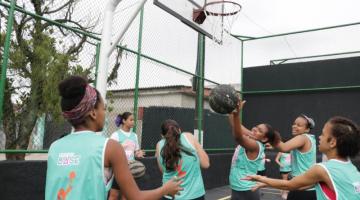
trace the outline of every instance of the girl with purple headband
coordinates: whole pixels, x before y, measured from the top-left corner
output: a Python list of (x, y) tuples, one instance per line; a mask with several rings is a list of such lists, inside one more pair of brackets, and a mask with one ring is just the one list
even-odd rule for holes
[(103, 130), (105, 115), (105, 107), (104, 102), (99, 92), (88, 84), (86, 79), (78, 76), (72, 76), (62, 81), (59, 85), (59, 90), (61, 98), (61, 107), (64, 118), (68, 120), (74, 128), (74, 132), (58, 140), (51, 144), (48, 154), (46, 183), (45, 196), (45, 200), (62, 199), (89, 199), (106, 200), (114, 177), (118, 183), (124, 196), (128, 199), (159, 199), (163, 196), (169, 194), (173, 196), (182, 190), (180, 186), (181, 182), (174, 178), (159, 188), (153, 190), (141, 191), (138, 187), (130, 172), (124, 150), (120, 144), (95, 133)]
[[(134, 125), (134, 117), (132, 113), (128, 112), (124, 112), (123, 114), (119, 114), (116, 118), (115, 121), (115, 125), (120, 128), (119, 129), (111, 135), (111, 140), (112, 139), (118, 142), (124, 148), (126, 157), (129, 163), (134, 162), (136, 157), (137, 158), (143, 158), (145, 154), (145, 152), (139, 148), (138, 138), (136, 134), (137, 133), (132, 132), (131, 128), (132, 129)], [(116, 181), (114, 181), (112, 187), (110, 191), (109, 200), (117, 200), (119, 196), (119, 191), (120, 189)]]

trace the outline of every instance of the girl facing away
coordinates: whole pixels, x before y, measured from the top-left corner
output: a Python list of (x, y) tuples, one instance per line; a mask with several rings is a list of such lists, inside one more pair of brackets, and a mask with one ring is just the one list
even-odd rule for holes
[(236, 109), (233, 113), (229, 115), (230, 125), (232, 126), (234, 139), (238, 144), (235, 150), (232, 160), (229, 178), (230, 186), (232, 190), (231, 199), (234, 200), (260, 200), (260, 196), (258, 191), (251, 191), (251, 188), (255, 186), (255, 183), (247, 180), (241, 180), (245, 177), (249, 175), (256, 175), (259, 167), (262, 161), (261, 155), (263, 154), (265, 148), (265, 144), (268, 143), (273, 144), (278, 142), (279, 137), (270, 125), (266, 124), (260, 124), (250, 130), (242, 126), (239, 114), (245, 102), (246, 101), (238, 101), (240, 102)]
[(315, 186), (317, 200), (360, 200), (360, 173), (352, 163), (350, 158), (359, 154), (360, 150), (360, 133), (359, 126), (349, 119), (342, 117), (333, 117), (327, 121), (322, 130), (322, 133), (319, 137), (319, 151), (327, 155), (328, 161), (317, 164), (312, 167), (304, 173), (289, 180), (285, 180), (273, 179), (257, 175), (247, 177), (247, 180), (259, 181), (259, 184), (252, 189), (268, 186), (280, 189), (291, 190), (296, 190)]
[(138, 187), (129, 170), (127, 161), (124, 150), (118, 142), (111, 140), (95, 133), (103, 130), (105, 115), (105, 107), (104, 102), (99, 92), (88, 84), (87, 80), (78, 76), (72, 76), (62, 81), (59, 85), (59, 90), (61, 98), (61, 107), (64, 118), (68, 120), (74, 128), (74, 132), (58, 140), (51, 144), (48, 154), (46, 182), (45, 199), (50, 200), (57, 199), (61, 200), (70, 199), (89, 199), (106, 200), (114, 175), (124, 195), (127, 199), (158, 199), (167, 194), (174, 195), (181, 190), (181, 181), (170, 180), (161, 187), (153, 190), (141, 191)]
[[(205, 191), (201, 172), (201, 168), (205, 169), (210, 166), (209, 157), (198, 142), (191, 133), (182, 132), (179, 125), (176, 121), (168, 119), (164, 121), (161, 126), (161, 133), (162, 139), (156, 144), (156, 155), (159, 168), (162, 174), (163, 183), (165, 183), (173, 177), (176, 176), (183, 181), (182, 182), (181, 186), (183, 190), (180, 194), (175, 196), (175, 199), (180, 200), (204, 200)], [(168, 196), (164, 196), (163, 199), (172, 199)]]
[[(145, 154), (145, 152), (139, 148), (139, 144), (137, 135), (131, 130), (134, 126), (134, 117), (132, 113), (128, 112), (124, 112), (124, 113), (118, 115), (115, 120), (115, 125), (120, 128), (112, 134), (110, 138), (116, 141), (120, 144), (121, 144), (124, 149), (126, 157), (129, 163), (136, 160), (134, 159), (136, 158), (143, 158)], [(109, 200), (117, 200), (119, 196), (120, 192), (120, 189), (116, 181), (117, 180), (114, 180), (110, 191)]]

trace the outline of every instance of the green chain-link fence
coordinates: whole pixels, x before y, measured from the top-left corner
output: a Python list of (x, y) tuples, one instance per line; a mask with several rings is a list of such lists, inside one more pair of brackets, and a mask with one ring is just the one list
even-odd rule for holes
[[(76, 3), (65, 5), (63, 1), (54, 1), (45, 2), (37, 7), (29, 0), (17, 1), (14, 10), (14, 24), (8, 27), (12, 1), (0, 1), (1, 19), (1, 60), (2, 66), (7, 68), (5, 89), (0, 92), (4, 95), (3, 124), (3, 134), (0, 134), (2, 152), (21, 152), (13, 150), (27, 150), (24, 152), (37, 152), (34, 150), (46, 150), (53, 141), (71, 131), (71, 127), (61, 118), (57, 94), (57, 85), (59, 81), (70, 74), (85, 74), (95, 83), (99, 55), (101, 24), (103, 17), (104, 3), (81, 0)], [(159, 138), (161, 121), (170, 118), (179, 121), (184, 131), (192, 132), (198, 127), (198, 123), (194, 120), (198, 112), (202, 113), (200, 120), (205, 131), (203, 140), (205, 147), (218, 149), (232, 147), (232, 142), (227, 140), (218, 142), (216, 138), (212, 140), (208, 137), (216, 125), (227, 127), (224, 117), (210, 112), (206, 97), (209, 93), (211, 87), (219, 83), (229, 83), (227, 79), (212, 81), (205, 78), (204, 99), (204, 109), (196, 109), (197, 94), (193, 87), (195, 78), (204, 79), (195, 74), (197, 63), (204, 55), (198, 53), (198, 34), (183, 24), (170, 17), (152, 4), (148, 3), (134, 21), (118, 47), (110, 56), (106, 124), (104, 135), (108, 136), (117, 129), (114, 124), (115, 116), (126, 111), (134, 112), (137, 120), (135, 130), (138, 135), (143, 149), (154, 150), (154, 145)], [(132, 3), (125, 3), (117, 8), (113, 27), (115, 31), (126, 22), (127, 12), (131, 11)], [(216, 52), (208, 53), (205, 48), (205, 55), (213, 59), (220, 54), (221, 49)], [(234, 76), (234, 72), (226, 71), (223, 76), (230, 75)], [(8, 65), (5, 61), (7, 50), (9, 54)], [(10, 34), (10, 41), (6, 41), (6, 34)], [(240, 73), (236, 72), (237, 80), (240, 81)], [(211, 126), (204, 125), (208, 121), (212, 122)], [(239, 59), (241, 49), (237, 48)], [(165, 24), (173, 24), (170, 29)], [(219, 66), (219, 70), (224, 69), (223, 65)], [(233, 45), (242, 45), (239, 41)], [(7, 143), (3, 142), (6, 134)], [(29, 105), (28, 101), (36, 102)], [(182, 34), (176, 34), (180, 29)]]

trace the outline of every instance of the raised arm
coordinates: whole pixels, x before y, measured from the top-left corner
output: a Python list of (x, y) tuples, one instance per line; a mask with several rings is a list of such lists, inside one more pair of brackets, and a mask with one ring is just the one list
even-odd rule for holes
[(144, 200), (159, 199), (163, 196), (169, 194), (174, 195), (181, 190), (180, 185), (181, 181), (170, 180), (161, 187), (153, 190), (141, 191), (138, 187), (128, 167), (127, 160), (123, 149), (120, 144), (113, 140), (109, 140), (106, 147), (105, 158), (104, 163), (105, 167), (112, 167), (115, 175), (116, 180), (120, 187), (122, 192), (127, 199), (131, 200), (135, 199)]
[(210, 161), (208, 156), (206, 152), (204, 150), (200, 144), (191, 133), (185, 133), (186, 138), (188, 138), (193, 145), (196, 150), (200, 160), (200, 164), (201, 168), (208, 169), (210, 165)]
[(296, 136), (290, 140), (284, 143), (284, 142), (281, 141), (277, 144), (273, 146), (281, 152), (290, 152), (292, 150), (297, 149), (302, 147), (306, 144), (306, 140), (307, 140), (306, 136), (302, 135), (297, 135), (299, 136)]
[(243, 129), (242, 126), (240, 118), (240, 111), (242, 108), (245, 102), (246, 101), (242, 101), (238, 100), (240, 101), (235, 110), (229, 116), (230, 125), (232, 126), (233, 131), (233, 135), (236, 141), (243, 147), (247, 150), (251, 152), (257, 152), (259, 151), (259, 147), (257, 143), (254, 139), (249, 138), (246, 132), (249, 129)]

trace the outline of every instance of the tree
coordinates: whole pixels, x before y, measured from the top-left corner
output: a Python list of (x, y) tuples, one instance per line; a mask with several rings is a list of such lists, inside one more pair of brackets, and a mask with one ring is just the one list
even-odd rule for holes
[[(24, 14), (20, 14), (15, 17), (13, 28), (14, 34), (11, 43), (9, 63), (6, 81), (4, 100), (3, 129), (6, 135), (6, 149), (27, 149), (32, 131), (35, 125), (37, 118), (44, 113), (50, 114), (57, 119), (61, 116), (61, 112), (59, 104), (59, 96), (57, 90), (57, 84), (66, 77), (72, 74), (87, 76), (91, 73), (91, 68), (86, 69), (75, 63), (79, 58), (79, 53), (83, 48), (85, 43), (89, 42), (87, 36), (63, 28), (46, 21)], [(79, 22), (72, 19), (73, 11), (75, 6), (76, 0), (60, 1), (63, 3), (56, 7), (53, 0), (46, 1), (42, 0), (32, 0), (29, 2), (23, 3), (22, 8), (29, 8), (30, 4), (38, 16), (49, 16), (55, 13), (58, 18), (54, 20), (60, 23), (65, 23), (77, 29), (88, 31), (92, 29), (95, 25), (84, 26)], [(65, 37), (72, 36), (73, 44), (65, 44), (60, 40), (53, 36), (54, 31), (58, 31)], [(15, 160), (24, 159), (25, 154), (7, 154), (7, 159)], [(1, 18), (7, 18), (7, 14), (1, 11)], [(3, 32), (0, 37), (4, 38)]]

